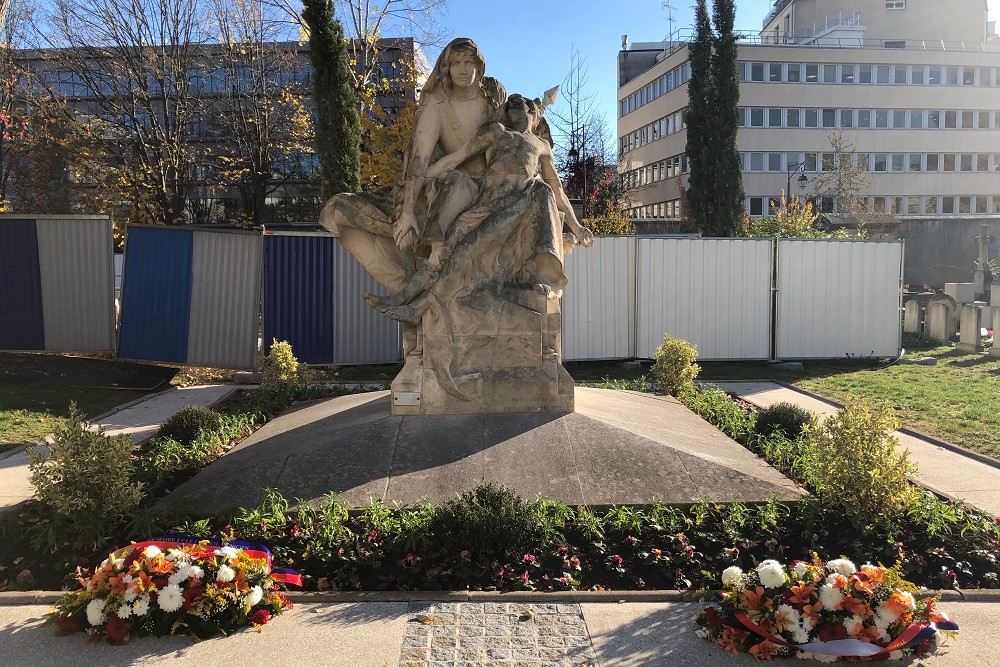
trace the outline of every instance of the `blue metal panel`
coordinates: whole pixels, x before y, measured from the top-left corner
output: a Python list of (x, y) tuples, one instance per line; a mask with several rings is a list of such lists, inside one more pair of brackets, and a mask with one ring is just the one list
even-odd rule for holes
[(45, 348), (41, 282), (35, 221), (30, 219), (18, 220), (0, 220), (0, 349), (13, 350), (41, 350)]
[(191, 230), (138, 226), (128, 228), (119, 345), (120, 358), (185, 363), (187, 359), (192, 277), (193, 234)]
[(290, 343), (297, 358), (301, 361), (312, 364), (328, 364), (333, 362), (333, 283), (332, 274), (334, 238), (323, 236), (297, 236), (269, 235), (264, 237), (264, 263), (263, 338), (265, 354), (273, 340), (284, 340)]

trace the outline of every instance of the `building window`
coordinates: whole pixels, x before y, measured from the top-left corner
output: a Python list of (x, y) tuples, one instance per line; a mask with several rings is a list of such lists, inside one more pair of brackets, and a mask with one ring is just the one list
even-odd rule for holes
[(779, 108), (770, 108), (767, 110), (768, 120), (768, 127), (778, 128), (782, 127), (782, 117), (783, 109)]
[(988, 213), (988, 197), (983, 195), (975, 196), (975, 213)]
[(977, 117), (977, 125), (978, 129), (989, 129), (990, 125), (990, 120), (991, 116), (990, 112), (978, 112)]
[(945, 111), (945, 118), (944, 127), (948, 129), (955, 129), (957, 126), (957, 111)]
[(876, 68), (876, 83), (881, 84), (888, 84), (890, 80), (890, 65), (878, 65)]
[(887, 172), (887, 167), (888, 163), (887, 161), (888, 155), (884, 154), (877, 153), (873, 155), (873, 164), (872, 171), (877, 172)]
[(817, 153), (805, 153), (803, 160), (805, 163), (804, 170), (810, 172), (814, 172), (818, 171)]
[(928, 196), (923, 198), (923, 209), (924, 213), (932, 215), (938, 213), (937, 197), (933, 196)]
[(764, 82), (764, 63), (756, 62), (751, 64), (750, 68), (751, 72), (750, 80), (753, 82)]
[(871, 110), (867, 109), (859, 109), (857, 115), (857, 127), (862, 128), (871, 128)]
[(951, 153), (944, 153), (943, 156), (943, 166), (942, 171), (947, 172), (952, 172), (956, 171), (956, 155)]
[(764, 172), (764, 153), (757, 153), (750, 153), (749, 172)]
[(928, 70), (928, 74), (927, 83), (930, 85), (938, 85), (942, 83), (941, 68), (931, 66)]
[(955, 208), (954, 197), (950, 196), (942, 197), (941, 214), (955, 214)]
[(823, 65), (823, 79), (824, 83), (837, 83), (837, 65)]
[(774, 152), (769, 152), (767, 155), (767, 172), (778, 172), (782, 171), (782, 153)]
[(750, 127), (764, 127), (764, 108), (750, 108)]
[(756, 217), (760, 217), (764, 215), (764, 197), (749, 197), (749, 215)]
[(960, 171), (965, 172), (971, 172), (973, 169), (973, 154), (960, 154)]
[(971, 201), (973, 199), (969, 196), (960, 196), (959, 199), (959, 203), (958, 212), (961, 214), (967, 214), (971, 213)]
[(787, 66), (787, 82), (800, 82), (800, 63), (789, 63)]
[(906, 10), (906, 0), (886, 0), (885, 4), (886, 10)]
[(819, 66), (815, 64), (806, 64), (806, 79), (805, 79), (807, 83), (817, 83), (819, 80)]
[(800, 125), (800, 110), (797, 108), (786, 109), (786, 127), (793, 128), (798, 128)]
[(872, 84), (872, 65), (868, 64), (863, 64), (859, 66), (859, 72), (858, 79), (859, 83), (864, 84)]
[(893, 68), (893, 84), (907, 84), (907, 70), (906, 66), (900, 65), (894, 65)]
[(916, 153), (914, 154), (909, 154), (909, 158), (908, 171), (913, 172), (922, 172), (922, 154)]
[(959, 67), (945, 67), (945, 81), (946, 85), (953, 86), (958, 85), (959, 77)]
[(852, 84), (856, 82), (855, 65), (845, 64), (841, 66), (841, 75), (840, 82), (846, 84)]
[(892, 127), (895, 129), (901, 129), (906, 127), (906, 110), (893, 110), (892, 115)]
[(928, 111), (927, 126), (930, 129), (936, 129), (940, 128), (940, 124), (941, 116), (940, 112), (935, 110)]
[(919, 110), (910, 110), (909, 115), (909, 127), (912, 129), (919, 129), (923, 127), (923, 111)]
[(905, 155), (901, 153), (896, 154), (892, 154), (891, 161), (891, 167), (893, 172), (904, 172), (904, 159)]
[(924, 85), (924, 66), (912, 66), (910, 74), (910, 83), (916, 85)]
[(989, 172), (989, 154), (985, 153), (979, 153), (976, 157), (976, 170), (980, 172)]
[(888, 128), (889, 113), (888, 110), (882, 109), (876, 109), (875, 112), (875, 128)]
[(782, 82), (782, 63), (769, 63), (769, 76), (768, 80), (771, 82)]
[(907, 199), (907, 214), (912, 215), (919, 215), (921, 211), (920, 198), (919, 196), (909, 196)]
[(962, 86), (975, 86), (975, 69), (970, 67), (963, 68), (962, 81)]
[(836, 126), (835, 119), (836, 109), (822, 109), (822, 122), (824, 128), (832, 128)]
[(818, 110), (813, 108), (805, 110), (805, 118), (804, 127), (809, 128), (814, 128), (818, 127)]

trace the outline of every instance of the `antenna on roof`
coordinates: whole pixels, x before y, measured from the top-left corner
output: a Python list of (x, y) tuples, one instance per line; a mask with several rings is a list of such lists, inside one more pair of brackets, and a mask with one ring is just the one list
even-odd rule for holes
[(678, 9), (665, 0), (662, 4), (662, 9), (666, 10), (668, 14), (669, 38), (670, 45), (672, 49), (674, 38), (674, 22), (673, 13)]

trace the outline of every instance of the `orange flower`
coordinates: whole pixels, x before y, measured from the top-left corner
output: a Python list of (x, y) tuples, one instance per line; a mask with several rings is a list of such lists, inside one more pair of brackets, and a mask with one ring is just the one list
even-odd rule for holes
[(874, 590), (874, 585), (864, 576), (856, 575), (852, 577), (853, 586), (853, 590), (857, 593), (870, 596)]
[(726, 627), (723, 632), (717, 643), (725, 651), (734, 655), (739, 655), (744, 640), (749, 636), (748, 632), (738, 630), (734, 628)]
[(842, 602), (842, 608), (849, 613), (865, 618), (870, 618), (873, 614), (872, 610), (866, 602), (850, 595), (845, 595)]
[(863, 629), (863, 622), (859, 621), (855, 621), (852, 619), (847, 619), (844, 621), (844, 625), (850, 637), (858, 637), (862, 633)]
[(873, 587), (881, 586), (885, 580), (885, 572), (884, 568), (868, 565), (863, 565), (859, 573), (864, 576)]
[(174, 566), (173, 562), (166, 560), (161, 553), (153, 558), (146, 560), (146, 567), (148, 571), (154, 574), (169, 574), (173, 572)]
[(834, 587), (832, 588), (842, 589), (842, 590), (847, 588), (849, 583), (848, 579), (842, 575), (838, 574), (831, 574), (828, 578), (828, 583)]
[(758, 660), (771, 660), (776, 648), (769, 640), (764, 640), (759, 643), (751, 647), (748, 652)]
[(874, 627), (864, 627), (857, 635), (857, 639), (867, 643), (875, 644), (879, 643), (880, 635), (878, 628)]
[(765, 597), (765, 590), (762, 586), (758, 586), (753, 590), (745, 590), (740, 593), (740, 599), (741, 605), (749, 611), (759, 611), (763, 608), (771, 608), (773, 604), (771, 600)]
[(898, 615), (902, 615), (911, 611), (914, 606), (914, 600), (911, 594), (895, 590), (883, 604), (887, 610)]
[(800, 583), (791, 586), (790, 591), (791, 595), (789, 599), (790, 603), (795, 604), (807, 604), (813, 599), (817, 589), (816, 587), (805, 583)]
[(805, 604), (800, 612), (803, 618), (809, 618), (815, 626), (819, 621), (819, 614), (823, 608), (823, 604), (818, 601), (813, 604)]

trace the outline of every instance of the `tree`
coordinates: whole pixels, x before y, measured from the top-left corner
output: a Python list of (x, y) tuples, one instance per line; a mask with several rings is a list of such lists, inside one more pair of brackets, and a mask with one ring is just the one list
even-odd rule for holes
[(707, 8), (707, 0), (697, 0), (695, 21), (695, 39), (689, 46), (691, 77), (688, 83), (689, 98), (687, 114), (686, 154), (691, 168), (686, 191), (686, 205), (683, 210), (689, 223), (698, 229), (711, 229), (716, 216), (715, 184), (716, 180), (716, 156), (711, 152), (714, 146), (714, 130), (716, 99), (715, 83), (712, 71), (712, 57), (714, 38)]
[(136, 219), (145, 222), (177, 224), (185, 222), (185, 206), (192, 189), (199, 156), (190, 140), (191, 128), (198, 115), (197, 101), (192, 94), (189, 72), (197, 65), (198, 50), (207, 40), (207, 18), (196, 1), (186, 0), (56, 0), (46, 23), (39, 22), (37, 33), (42, 45), (52, 48), (45, 55), (47, 62), (38, 74), (53, 95), (82, 99), (74, 103), (75, 114), (88, 115), (104, 137), (115, 167), (107, 181), (119, 198), (134, 205)]
[(309, 31), (310, 56), (313, 64), (314, 98), (317, 111), (316, 142), (320, 165), (320, 191), (324, 198), (340, 192), (356, 192), (360, 186), (360, 168), (359, 159), (360, 125), (357, 100), (351, 81), (343, 29), (339, 21), (335, 21), (332, 0), (305, 0), (302, 17)]
[(711, 235), (724, 236), (734, 236), (739, 233), (745, 206), (741, 158), (737, 145), (737, 137), (739, 126), (739, 99), (738, 46), (734, 26), (736, 13), (734, 0), (713, 0), (713, 20), (716, 33), (712, 66), (715, 89), (714, 155), (716, 162), (714, 178), (716, 199), (714, 224), (710, 228)]
[(280, 24), (267, 15), (268, 7), (260, 0), (214, 0), (213, 7), (221, 40), (219, 63), (228, 81), (217, 101), (205, 112), (214, 115), (214, 123), (223, 129), (229, 140), (216, 146), (221, 185), (233, 188), (239, 193), (240, 218), (257, 226), (266, 222), (266, 199), (293, 178), (302, 178), (301, 157), (311, 155), (312, 123), (304, 102), (304, 91), (291, 75), (295, 67), (295, 54), (278, 43), (277, 29)]
[(849, 217), (863, 232), (868, 225), (892, 221), (894, 217), (884, 212), (870, 212), (864, 194), (872, 185), (868, 170), (868, 154), (856, 154), (854, 142), (844, 132), (842, 128), (829, 133), (828, 138), (832, 151), (832, 161), (826, 161), (821, 172), (814, 177), (812, 182), (815, 195), (829, 205), (829, 211), (835, 210)]
[(364, 150), (361, 155), (360, 173), (362, 190), (374, 190), (393, 185), (402, 170), (404, 157), (414, 128), (417, 105), (412, 101), (407, 101), (397, 115), (393, 116), (376, 104), (361, 118), (361, 126), (365, 140)]

